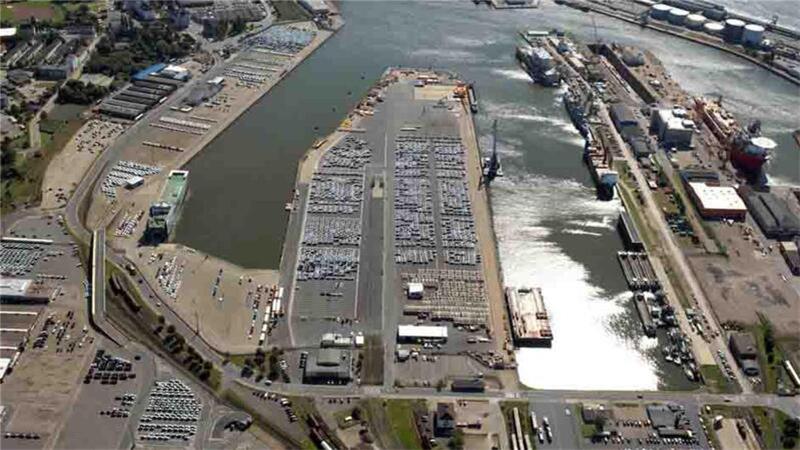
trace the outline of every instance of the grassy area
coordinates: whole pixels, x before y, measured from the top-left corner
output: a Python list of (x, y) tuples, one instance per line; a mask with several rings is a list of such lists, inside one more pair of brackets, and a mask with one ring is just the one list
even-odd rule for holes
[[(738, 407), (726, 405), (715, 405), (711, 407), (711, 412), (704, 415), (709, 421), (717, 415), (721, 415), (727, 418), (733, 418), (746, 420), (751, 426), (763, 448), (772, 449), (788, 448), (782, 444), (782, 428), (785, 420), (789, 417), (781, 411), (769, 408), (761, 407)], [(710, 433), (713, 442), (718, 443), (714, 433)], [(796, 444), (788, 449), (796, 449), (800, 446)]]
[(383, 448), (402, 449), (416, 449), (421, 448), (421, 441), (414, 420), (414, 410), (421, 411), (426, 409), (425, 402), (421, 400), (379, 399), (369, 399), (364, 402), (364, 408), (373, 434), (381, 444)]
[(737, 390), (735, 385), (728, 380), (717, 365), (700, 365), (700, 372), (704, 382), (709, 391), (715, 393), (735, 393)]
[(69, 141), (72, 137), (85, 122), (83, 118), (78, 117), (71, 120), (59, 122), (53, 125), (53, 134), (42, 133), (41, 149), (24, 157), (18, 154), (14, 165), (19, 176), (8, 179), (4, 179), (2, 183), (2, 212), (8, 212), (23, 204), (35, 204), (41, 200), (41, 186), (47, 167), (53, 158)]
[(766, 337), (769, 329), (771, 326), (765, 317), (759, 315), (760, 323), (756, 325), (749, 326), (748, 329), (755, 337), (758, 348), (759, 362), (763, 384), (761, 387), (765, 393), (776, 393), (781, 380), (784, 387), (788, 387), (792, 385), (791, 381), (784, 377), (784, 370), (782, 366), (782, 362), (786, 356), (779, 341), (775, 338), (771, 359), (767, 351)]
[(35, 18), (40, 22), (48, 22), (52, 25), (58, 27), (64, 25), (65, 20), (68, 12), (73, 12), (78, 11), (81, 5), (87, 5), (90, 11), (97, 13), (101, 9), (104, 2), (96, 1), (90, 3), (78, 2), (66, 2), (62, 1), (57, 3), (50, 0), (28, 0), (30, 1), (12, 2), (4, 2), (0, 9), (0, 23), (3, 26), (15, 26), (29, 22), (31, 18)]
[(271, 2), (276, 11), (277, 15), (278, 21), (301, 21), (311, 19), (309, 14), (296, 0), (283, 0), (279, 1)]

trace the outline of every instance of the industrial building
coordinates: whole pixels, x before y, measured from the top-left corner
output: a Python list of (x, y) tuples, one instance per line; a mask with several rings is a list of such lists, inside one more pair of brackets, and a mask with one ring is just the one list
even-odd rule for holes
[(761, 192), (755, 191), (748, 187), (744, 186), (739, 191), (750, 213), (758, 224), (764, 234), (767, 238), (785, 240), (791, 240), (796, 236), (800, 235), (800, 221), (796, 215), (791, 211), (785, 201), (768, 192)]
[(448, 402), (438, 402), (434, 414), (434, 432), (436, 437), (447, 437), (451, 436), (456, 428), (456, 417), (453, 404)]
[(434, 326), (412, 325), (399, 325), (398, 327), (397, 338), (399, 343), (439, 342), (446, 342), (448, 338), (448, 330), (446, 326)]
[(692, 200), (701, 216), (706, 219), (730, 219), (740, 221), (744, 221), (746, 217), (747, 209), (746, 205), (733, 187), (712, 185), (706, 183), (693, 181), (688, 183), (690, 193)]
[(149, 242), (157, 243), (168, 241), (176, 225), (187, 189), (188, 179), (188, 171), (174, 170), (169, 173), (166, 184), (162, 193), (161, 198), (150, 206), (150, 215), (145, 232), (145, 239)]
[(325, 348), (319, 350), (308, 360), (304, 369), (303, 378), (303, 382), (309, 384), (345, 384), (351, 381), (352, 377), (352, 355), (349, 350), (330, 348)]
[(686, 111), (681, 108), (673, 108), (671, 109), (660, 109), (656, 110), (651, 114), (650, 131), (654, 133), (663, 147), (667, 148), (674, 147), (681, 149), (691, 148), (694, 129), (694, 122), (686, 117)]
[(800, 275), (800, 252), (797, 250), (800, 245), (800, 237), (796, 237), (794, 241), (781, 242), (780, 245), (781, 252), (791, 272), (795, 275)]
[(338, 333), (323, 333), (320, 343), (321, 348), (332, 348), (336, 347), (341, 348), (350, 348), (353, 344), (353, 338), (349, 336), (345, 336)]
[(10, 278), (4, 277), (0, 280), (0, 303), (5, 304), (46, 304), (55, 296), (55, 290), (51, 287), (29, 279)]
[(730, 350), (745, 374), (748, 376), (758, 376), (760, 372), (758, 361), (758, 356), (757, 345), (754, 336), (750, 333), (734, 333), (730, 335), (729, 342)]
[(514, 341), (517, 346), (548, 347), (552, 344), (553, 336), (540, 288), (507, 288), (505, 293)]

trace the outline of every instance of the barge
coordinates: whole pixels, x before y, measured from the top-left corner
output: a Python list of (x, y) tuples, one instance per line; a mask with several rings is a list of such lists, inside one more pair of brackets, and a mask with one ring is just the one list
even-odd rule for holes
[(504, 290), (510, 318), (512, 331), (515, 344), (520, 347), (548, 347), (552, 345), (553, 336), (548, 314), (546, 310), (541, 289), (524, 287), (516, 288), (509, 287)]

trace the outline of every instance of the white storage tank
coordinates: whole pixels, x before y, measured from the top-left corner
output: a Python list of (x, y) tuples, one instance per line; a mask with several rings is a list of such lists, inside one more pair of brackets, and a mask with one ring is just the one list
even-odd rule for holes
[(729, 19), (725, 21), (725, 28), (723, 34), (724, 38), (727, 42), (740, 44), (745, 27), (745, 23), (741, 20), (737, 19)]
[(650, 14), (653, 19), (662, 20), (667, 20), (668, 13), (673, 8), (668, 5), (659, 3), (652, 6), (651, 11), (650, 9)]
[(724, 28), (724, 24), (717, 22), (708, 22), (703, 25), (704, 31), (709, 34), (716, 35), (722, 35)]
[(699, 14), (689, 14), (686, 18), (686, 26), (690, 29), (694, 30), (698, 30), (702, 29), (703, 25), (706, 21), (706, 19), (703, 15)]
[(753, 47), (760, 47), (762, 42), (765, 29), (763, 26), (755, 24), (749, 24), (744, 27), (742, 35), (742, 44), (746, 46)]
[(678, 8), (673, 8), (669, 11), (668, 18), (669, 22), (675, 25), (683, 25), (689, 13), (688, 11)]

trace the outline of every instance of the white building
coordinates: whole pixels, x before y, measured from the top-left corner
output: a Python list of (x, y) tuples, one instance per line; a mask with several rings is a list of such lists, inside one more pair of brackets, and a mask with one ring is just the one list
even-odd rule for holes
[(685, 110), (679, 109), (660, 109), (655, 111), (651, 114), (650, 131), (655, 133), (661, 143), (665, 147), (690, 148), (691, 146), (694, 129), (694, 123), (689, 119), (685, 117)]
[(405, 343), (414, 343), (428, 341), (446, 342), (448, 337), (448, 331), (446, 326), (432, 326), (410, 325), (399, 325), (397, 334), (398, 342)]
[(734, 188), (729, 186), (721, 186), (711, 185), (700, 182), (689, 182), (690, 192), (693, 200), (702, 217), (709, 219), (730, 219), (743, 221), (746, 216), (747, 208), (743, 201)]

